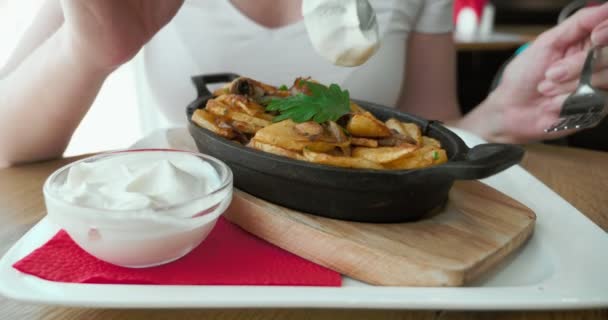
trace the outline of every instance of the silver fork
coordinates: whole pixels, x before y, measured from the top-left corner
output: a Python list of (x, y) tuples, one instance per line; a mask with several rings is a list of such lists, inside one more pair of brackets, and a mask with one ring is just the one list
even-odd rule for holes
[(560, 118), (554, 125), (549, 128), (545, 129), (545, 132), (553, 132), (570, 129), (581, 129), (594, 127), (599, 124), (608, 113), (607, 99), (608, 95), (605, 91), (595, 88), (591, 85), (591, 81), (595, 63), (597, 59), (601, 58), (601, 51), (603, 47), (593, 47), (588, 53), (582, 70), (578, 86), (574, 93), (568, 96), (563, 105), (560, 114)]

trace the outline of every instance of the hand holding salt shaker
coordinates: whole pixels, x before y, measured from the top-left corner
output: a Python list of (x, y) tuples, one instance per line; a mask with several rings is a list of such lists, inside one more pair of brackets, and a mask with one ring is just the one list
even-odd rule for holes
[(378, 26), (374, 10), (367, 0), (303, 0), (302, 7), (302, 13), (309, 38), (316, 52), (336, 65), (350, 67), (361, 65), (369, 59), (377, 50), (380, 44)]

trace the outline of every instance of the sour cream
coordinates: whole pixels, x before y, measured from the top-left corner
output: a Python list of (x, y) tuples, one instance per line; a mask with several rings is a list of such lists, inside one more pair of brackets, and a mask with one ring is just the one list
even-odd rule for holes
[(69, 165), (56, 171), (47, 180), (44, 187), (45, 202), (49, 219), (65, 230), (80, 247), (97, 258), (118, 265), (129, 267), (146, 267), (166, 263), (182, 257), (202, 242), (213, 228), (218, 218), (228, 207), (232, 198), (232, 174), (228, 166), (216, 159), (195, 153), (172, 151), (145, 150), (120, 152), (89, 158)]
[(378, 26), (374, 10), (367, 0), (304, 0), (302, 4), (302, 13), (309, 38), (317, 53), (336, 65), (349, 67), (361, 65), (369, 59), (377, 50), (380, 44)]
[[(218, 187), (220, 183), (219, 177), (211, 165), (188, 153), (170, 152), (156, 152), (152, 153), (133, 153), (121, 155), (94, 162), (82, 162), (70, 168), (65, 183), (57, 187), (65, 200), (76, 205), (93, 208), (115, 210), (140, 210), (151, 209), (156, 210), (185, 202), (207, 194)], [(181, 216), (189, 214), (174, 213)]]

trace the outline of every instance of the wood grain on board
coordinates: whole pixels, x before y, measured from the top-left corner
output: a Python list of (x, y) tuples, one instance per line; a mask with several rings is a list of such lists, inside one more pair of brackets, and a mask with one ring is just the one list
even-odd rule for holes
[(457, 182), (450, 192), (448, 203), (443, 211), (414, 223), (378, 224), (341, 221), (302, 213), (269, 203), (241, 191), (237, 191), (230, 209), (226, 213), (226, 217), (246, 230), (282, 248), (355, 279), (377, 285), (438, 286), (461, 286), (473, 281), (524, 243), (532, 233), (536, 216), (530, 209), (494, 189), (479, 182)]

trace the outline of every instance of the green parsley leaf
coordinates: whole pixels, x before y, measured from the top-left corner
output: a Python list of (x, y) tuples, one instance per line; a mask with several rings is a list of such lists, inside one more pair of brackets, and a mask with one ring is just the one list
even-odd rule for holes
[(281, 91), (285, 91), (289, 90), (287, 86), (283, 84), (284, 85), (281, 85), (278, 89)]
[(300, 94), (282, 99), (273, 99), (266, 108), (269, 111), (278, 111), (280, 114), (273, 119), (276, 122), (291, 118), (294, 122), (303, 122), (312, 120), (318, 123), (337, 120), (344, 115), (350, 112), (350, 99), (348, 90), (343, 90), (336, 84), (332, 84), (328, 87), (315, 83), (306, 81), (302, 83), (307, 86), (311, 93), (311, 95)]
[(439, 160), (439, 155), (437, 151), (434, 151), (433, 154), (433, 159), (435, 160)]

